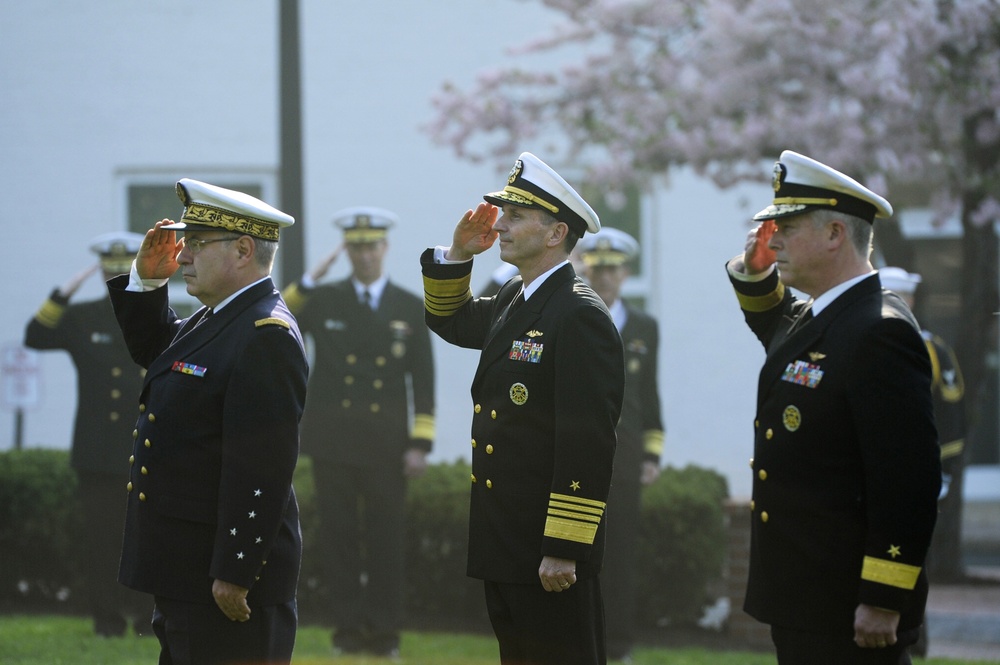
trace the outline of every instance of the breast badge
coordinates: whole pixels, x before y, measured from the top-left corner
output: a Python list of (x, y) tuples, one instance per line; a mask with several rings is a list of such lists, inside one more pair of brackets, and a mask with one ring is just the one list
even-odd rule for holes
[(801, 426), (801, 412), (795, 405), (789, 405), (784, 410), (782, 418), (785, 428), (790, 432), (795, 432)]
[(511, 401), (516, 405), (521, 406), (525, 404), (528, 398), (528, 391), (526, 386), (522, 383), (519, 382), (514, 384), (510, 388), (509, 393)]

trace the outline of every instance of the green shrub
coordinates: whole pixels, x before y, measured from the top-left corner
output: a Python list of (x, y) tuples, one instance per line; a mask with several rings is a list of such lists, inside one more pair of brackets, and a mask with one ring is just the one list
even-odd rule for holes
[[(666, 468), (655, 483), (644, 489), (636, 567), (645, 573), (638, 591), (638, 615), (648, 627), (664, 622), (691, 623), (699, 617), (703, 606), (712, 600), (707, 589), (721, 577), (726, 545), (722, 505), (728, 493), (724, 477), (713, 471), (691, 465), (683, 469)], [(74, 495), (76, 481), (65, 451), (33, 449), (0, 453), (0, 597), (0, 601), (56, 601), (60, 589), (82, 589), (75, 553), (81, 526)], [(409, 622), (425, 626), (488, 627), (481, 582), (466, 577), (470, 463), (461, 461), (431, 465), (422, 477), (410, 482), (405, 506), (407, 526), (404, 544), (406, 567), (405, 609)], [(304, 622), (325, 622), (328, 597), (323, 581), (323, 560), (316, 544), (319, 518), (315, 506), (311, 459), (303, 455), (293, 478), (299, 504), (304, 546), (298, 605)]]
[(724, 523), (723, 502), (728, 495), (727, 483), (724, 477), (714, 471), (688, 465), (685, 469), (665, 468), (656, 482), (644, 489), (639, 541), (637, 569), (644, 572), (638, 595), (638, 616), (654, 622), (687, 624), (699, 618), (703, 607), (715, 599), (709, 597), (709, 585), (721, 577), (727, 543)]
[(69, 453), (63, 450), (30, 449), (0, 453), (0, 562), (0, 601), (16, 600), (28, 604), (66, 600), (66, 590), (82, 589), (75, 553), (80, 541), (82, 522), (75, 498), (76, 477), (69, 465)]

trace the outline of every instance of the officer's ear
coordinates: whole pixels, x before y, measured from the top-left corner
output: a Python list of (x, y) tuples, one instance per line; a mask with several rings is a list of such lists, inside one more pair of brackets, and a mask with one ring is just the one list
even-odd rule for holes
[(252, 258), (255, 252), (255, 243), (252, 237), (247, 235), (243, 235), (235, 242), (238, 253), (239, 259), (248, 259)]

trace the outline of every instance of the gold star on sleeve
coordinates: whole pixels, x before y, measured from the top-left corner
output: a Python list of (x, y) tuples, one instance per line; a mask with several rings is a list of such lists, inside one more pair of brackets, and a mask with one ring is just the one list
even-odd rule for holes
[(900, 547), (895, 545), (891, 545), (887, 552), (893, 559), (901, 555)]
[(573, 491), (576, 491), (580, 489), (580, 485), (579, 481), (573, 481), (571, 482), (570, 487)]

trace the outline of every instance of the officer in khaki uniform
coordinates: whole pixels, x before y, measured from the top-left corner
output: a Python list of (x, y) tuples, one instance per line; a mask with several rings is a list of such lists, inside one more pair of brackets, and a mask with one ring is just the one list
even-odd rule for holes
[[(290, 216), (247, 194), (184, 178), (176, 186), (184, 207), (180, 223), (161, 219), (147, 232), (130, 272), (107, 282), (116, 316), (134, 361), (148, 370), (135, 407), (132, 456), (121, 460), (129, 475), (120, 482), (126, 509), (119, 582), (154, 596), (153, 629), (161, 644), (160, 662), (175, 665), (287, 664), (291, 658), (297, 627), (296, 589), (302, 552), (297, 502), (291, 483), (299, 448), (299, 421), (304, 405), (308, 370), (303, 340), (270, 275), (281, 229), (295, 223)], [(167, 279), (180, 270), (189, 292), (204, 305), (188, 318), (179, 318), (169, 306)]]
[[(774, 202), (754, 216), (759, 225), (749, 234), (744, 252), (727, 263), (728, 273), (748, 325), (767, 352), (759, 377), (752, 468), (753, 486), (750, 568), (744, 610), (770, 627), (780, 665), (909, 664), (908, 646), (917, 640), (928, 590), (924, 564), (936, 517), (941, 470), (931, 394), (931, 365), (916, 320), (901, 298), (883, 288), (870, 260), (873, 221), (892, 215), (890, 203), (856, 181), (822, 163), (786, 149), (773, 169)], [(793, 288), (811, 297), (807, 301), (794, 296)]]
[(119, 329), (108, 297), (78, 303), (68, 302), (87, 278), (100, 269), (105, 280), (128, 271), (143, 235), (125, 232), (112, 232), (93, 239), (89, 249), (99, 257), (99, 261), (77, 275), (63, 286), (54, 290), (28, 325), (25, 334), (25, 346), (40, 350), (64, 350), (70, 354), (77, 372), (77, 405), (70, 460), (77, 477), (77, 498), (83, 517), (83, 540), (77, 549), (96, 635), (119, 636), (125, 633), (128, 615), (136, 613), (135, 631), (146, 629), (151, 608), (139, 594), (133, 594), (116, 583), (116, 574), (121, 542), (121, 480), (132, 428), (132, 400), (139, 394), (145, 370), (134, 365)]
[[(621, 412), (625, 378), (621, 338), (607, 309), (595, 292), (578, 278), (568, 258), (580, 236), (600, 230), (599, 217), (569, 184), (535, 155), (525, 152), (518, 158), (503, 190), (483, 196), (486, 202), (467, 212), (456, 227), (451, 247), (430, 248), (422, 254), (427, 325), (452, 345), (482, 350), (471, 389), (472, 463), (468, 575), (483, 580), (488, 610), (504, 664), (589, 665), (606, 662), (604, 615), (598, 576), (603, 562), (607, 502), (616, 445), (615, 427)], [(473, 298), (470, 287), (473, 258), (499, 240), (501, 259), (520, 269), (493, 297)]]
[[(321, 527), (322, 549), (332, 602), (333, 644), (340, 653), (398, 654), (404, 590), (404, 524), (406, 480), (423, 473), (434, 436), (434, 369), (430, 336), (424, 323), (421, 299), (392, 282), (383, 271), (389, 229), (400, 221), (393, 212), (373, 207), (352, 207), (334, 214), (334, 223), (343, 230), (343, 242), (318, 267), (285, 290), (285, 297), (311, 344), (314, 361), (303, 427), (303, 452), (312, 457)], [(345, 249), (352, 267), (351, 277), (327, 284), (318, 283)]]
[(584, 268), (585, 279), (606, 304), (621, 335), (625, 351), (626, 385), (622, 414), (616, 431), (618, 439), (609, 503), (605, 564), (601, 577), (606, 612), (608, 657), (612, 660), (630, 659), (634, 638), (633, 630), (637, 620), (635, 602), (637, 576), (635, 555), (639, 537), (642, 486), (655, 482), (660, 472), (659, 464), (665, 437), (662, 423), (657, 374), (658, 368), (659, 327), (656, 320), (648, 314), (626, 303), (621, 297), (622, 288), (630, 274), (629, 263), (639, 255), (639, 244), (631, 235), (612, 227), (603, 227), (595, 234), (587, 234), (577, 246)]
[[(935, 417), (940, 441), (943, 478), (938, 517), (927, 563), (928, 571), (932, 582), (959, 581), (964, 577), (961, 552), (962, 497), (964, 474), (964, 440), (966, 426), (964, 396), (964, 380), (954, 351), (941, 337), (925, 329), (922, 334), (931, 362)], [(878, 270), (883, 286), (901, 296), (913, 310), (922, 276), (898, 267), (887, 267)]]

